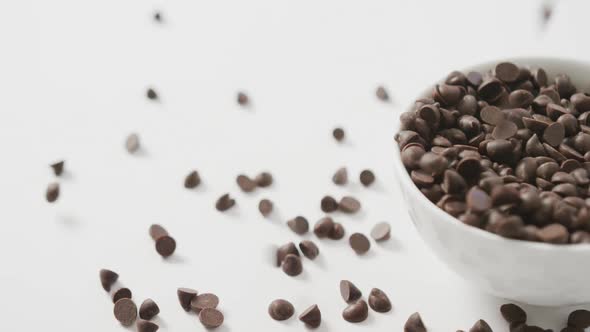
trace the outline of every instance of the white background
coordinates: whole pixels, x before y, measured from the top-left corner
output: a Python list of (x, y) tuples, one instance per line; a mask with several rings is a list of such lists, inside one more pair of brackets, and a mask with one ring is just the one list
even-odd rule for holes
[[(409, 314), (419, 310), (430, 332), (466, 329), (482, 317), (497, 331), (508, 330), (497, 309), (503, 301), (474, 290), (435, 259), (413, 229), (397, 187), (392, 165), (393, 121), (421, 90), (453, 69), (505, 56), (557, 54), (582, 59), (590, 53), (581, 34), (588, 6), (581, 1), (558, 1), (553, 19), (545, 28), (540, 24), (542, 2), (532, 1), (262, 1), (29, 0), (0, 2), (0, 151), (3, 157), (0, 175), (0, 221), (3, 225), (0, 246), (0, 314), (3, 331), (125, 331), (112, 316), (112, 302), (99, 285), (98, 270), (104, 267), (118, 271), (121, 281), (132, 290), (137, 303), (150, 296), (160, 305), (160, 331), (204, 331), (195, 315), (185, 313), (176, 302), (176, 287), (189, 287), (218, 294), (226, 321), (220, 331), (299, 331), (305, 328), (295, 317), (281, 324), (268, 318), (267, 306), (275, 297), (291, 300), (298, 314), (316, 302), (324, 315), (320, 331), (400, 331)], [(301, 239), (284, 225), (288, 219), (301, 214), (313, 223), (322, 216), (318, 201), (327, 193), (338, 197), (350, 193), (363, 201), (362, 213), (354, 216), (333, 215), (347, 230), (368, 233), (375, 223), (386, 220), (392, 224), (392, 240), (372, 247), (370, 253), (359, 258), (345, 241), (317, 240), (321, 253), (317, 261), (304, 260), (304, 274), (293, 279), (272, 265), (273, 246)], [(366, 294), (375, 286), (387, 292), (395, 308), (388, 315), (371, 312), (368, 320), (355, 326), (340, 318), (345, 305), (338, 292), (339, 279), (351, 279)], [(163, 261), (156, 253), (147, 230), (151, 223), (162, 223), (178, 241), (175, 257)], [(276, 177), (273, 187), (250, 194), (241, 194), (234, 180), (239, 173), (254, 175), (266, 169)], [(531, 323), (559, 330), (571, 308), (554, 309), (526, 307)], [(44, 200), (46, 184), (56, 180), (47, 164), (64, 157), (68, 173), (58, 180), (63, 191), (56, 205)], [(237, 207), (225, 215), (214, 210), (215, 199), (227, 191), (237, 198)], [(137, 131), (144, 148), (139, 155), (128, 155), (123, 147), (126, 135)], [(340, 166), (348, 166), (352, 184), (340, 189), (331, 183), (331, 175)], [(182, 188), (183, 177), (192, 169), (198, 169), (204, 183), (194, 192)], [(367, 190), (358, 183), (358, 174), (364, 167), (375, 170), (377, 183)], [(273, 199), (276, 209), (270, 220), (261, 217), (256, 206), (262, 197)], [(246, 110), (235, 104), (236, 91), (248, 91), (254, 104)], [(384, 83), (392, 98), (391, 104), (376, 101), (374, 89)], [(346, 143), (336, 144), (330, 131), (340, 124), (347, 131)], [(152, 85), (160, 94), (160, 102), (147, 101), (144, 90)], [(161, 9), (165, 23), (156, 25), (152, 19), (153, 12)]]

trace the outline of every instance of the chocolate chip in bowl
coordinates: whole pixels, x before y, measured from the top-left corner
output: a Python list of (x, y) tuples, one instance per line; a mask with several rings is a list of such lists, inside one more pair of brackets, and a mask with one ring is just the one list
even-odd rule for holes
[(444, 262), (461, 275), (492, 294), (526, 303), (541, 305), (560, 305), (590, 302), (590, 286), (570, 287), (584, 282), (582, 276), (562, 273), (569, 270), (585, 275), (590, 269), (575, 263), (590, 256), (590, 247), (581, 243), (590, 229), (589, 175), (590, 171), (590, 144), (586, 119), (590, 114), (590, 74), (590, 65), (568, 60), (532, 58), (489, 63), (462, 70), (465, 80), (457, 79), (457, 72), (428, 90), (400, 117), (396, 138), (396, 171), (413, 221), (424, 240)]

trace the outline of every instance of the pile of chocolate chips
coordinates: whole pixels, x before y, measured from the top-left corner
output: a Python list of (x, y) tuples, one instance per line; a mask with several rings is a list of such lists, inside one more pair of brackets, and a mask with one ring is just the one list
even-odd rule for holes
[(433, 87), (431, 97), (418, 100), (412, 110), (401, 115), (401, 127), (395, 138), (401, 150), (401, 158), (413, 181), (423, 194), (440, 208), (467, 224), (509, 238), (558, 244), (575, 243), (590, 243), (590, 95), (578, 91), (566, 74), (560, 74), (550, 80), (542, 68), (519, 67), (509, 61), (498, 64), (488, 72), (450, 73), (444, 82)]

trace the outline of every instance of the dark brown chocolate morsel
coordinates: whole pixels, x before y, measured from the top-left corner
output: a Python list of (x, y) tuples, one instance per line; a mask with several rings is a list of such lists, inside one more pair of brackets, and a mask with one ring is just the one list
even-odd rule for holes
[(526, 312), (522, 308), (517, 305), (512, 303), (507, 303), (509, 304), (504, 304), (500, 307), (500, 311), (503, 317), (509, 324), (516, 323), (525, 323), (527, 319)]
[(278, 321), (283, 321), (288, 319), (293, 316), (294, 312), (294, 308), (292, 304), (288, 301), (283, 299), (276, 299), (270, 303), (268, 308), (268, 312), (271, 318)]
[(119, 300), (124, 298), (128, 298), (131, 299), (132, 297), (132, 293), (130, 289), (128, 288), (122, 287), (118, 289), (112, 294), (112, 299), (113, 303), (115, 303)]
[(294, 232), (297, 234), (302, 235), (308, 232), (309, 228), (309, 224), (306, 218), (305, 218), (301, 216), (296, 216), (296, 217), (288, 221), (287, 222), (288, 227)]
[(490, 326), (484, 320), (480, 319), (470, 328), (469, 332), (493, 332)]
[(269, 187), (273, 182), (273, 176), (268, 172), (261, 172), (255, 177), (254, 181), (258, 187)]
[(201, 181), (200, 177), (197, 171), (193, 169), (185, 178), (184, 183), (184, 187), (188, 189), (196, 188), (199, 185)]
[(427, 332), (427, 330), (425, 326), (419, 313), (415, 312), (408, 318), (404, 326), (404, 332)]
[(150, 320), (154, 317), (159, 314), (160, 310), (159, 307), (153, 300), (148, 298), (149, 299), (144, 300), (140, 306), (139, 311), (139, 317), (145, 320)]
[(331, 196), (324, 196), (321, 201), (321, 202), (320, 206), (322, 211), (326, 213), (330, 213), (335, 211), (338, 210), (338, 202)]
[(159, 326), (155, 323), (143, 319), (139, 319), (136, 324), (137, 326), (137, 331), (140, 332), (156, 332), (159, 328)]
[(375, 177), (374, 173), (370, 170), (366, 169), (361, 172), (359, 178), (361, 183), (366, 187), (370, 186), (375, 180)]
[(236, 182), (240, 188), (243, 192), (250, 192), (254, 191), (257, 187), (257, 183), (253, 180), (248, 177), (248, 176), (241, 174), (236, 178)]
[(124, 326), (131, 326), (135, 321), (137, 317), (137, 308), (135, 304), (131, 299), (127, 298), (123, 298), (118, 300), (115, 304), (113, 309), (115, 318)]
[(494, 73), (496, 77), (504, 82), (508, 83), (512, 83), (518, 79), (520, 73), (520, 69), (514, 64), (509, 62), (503, 62), (496, 65), (494, 69)]
[(181, 307), (187, 312), (191, 310), (191, 302), (193, 298), (197, 296), (198, 292), (196, 290), (188, 288), (178, 288), (177, 291), (177, 296), (179, 300)]
[(287, 275), (292, 276), (296, 276), (302, 273), (303, 269), (302, 263), (300, 257), (297, 255), (291, 254), (287, 254), (281, 264), (282, 269)]
[(50, 165), (53, 171), (56, 176), (60, 176), (63, 173), (65, 161), (62, 160), (54, 163)]
[(273, 209), (273, 205), (274, 205), (271, 200), (267, 199), (261, 199), (258, 205), (258, 209), (261, 214), (265, 217), (269, 216), (272, 213)]
[(573, 311), (569, 314), (568, 319), (568, 326), (583, 329), (590, 327), (590, 311), (582, 309), (581, 309)]
[(373, 288), (369, 296), (368, 301), (369, 306), (375, 311), (382, 313), (389, 312), (392, 308), (391, 302), (386, 294), (381, 290), (377, 288)]
[(276, 265), (280, 267), (282, 263), (287, 255), (292, 254), (298, 256), (299, 256), (299, 253), (296, 246), (293, 242), (289, 242), (279, 247), (276, 252)]
[(46, 200), (51, 203), (55, 202), (58, 198), (59, 197), (60, 189), (58, 182), (54, 182), (49, 184), (46, 190)]
[(343, 238), (345, 234), (345, 230), (342, 224), (340, 223), (335, 222), (333, 225), (332, 229), (328, 235), (328, 239), (329, 238), (333, 240), (339, 240)]
[(300, 242), (299, 247), (304, 256), (312, 260), (316, 258), (319, 254), (319, 249), (315, 243), (309, 240), (304, 240)]
[(223, 212), (228, 210), (233, 207), (236, 203), (234, 199), (230, 197), (229, 193), (226, 193), (221, 196), (216, 202), (215, 206), (218, 211)]
[(375, 92), (376, 96), (379, 100), (384, 101), (384, 102), (389, 101), (389, 95), (386, 89), (382, 86), (378, 86)]
[(342, 317), (347, 321), (352, 323), (356, 323), (364, 321), (368, 316), (368, 304), (362, 299), (350, 304), (343, 310)]
[(155, 247), (157, 252), (163, 257), (168, 257), (173, 254), (176, 248), (176, 243), (175, 241), (162, 226), (157, 224), (154, 224), (150, 226), (149, 234), (155, 242)]
[(199, 311), (199, 321), (207, 328), (216, 328), (222, 325), (224, 321), (224, 317), (222, 313), (218, 310), (214, 308), (207, 308)]
[(299, 316), (299, 320), (303, 322), (307, 326), (311, 328), (316, 328), (320, 326), (321, 322), (321, 313), (318, 306), (317, 305), (313, 305), (308, 308)]
[(314, 232), (318, 238), (324, 238), (329, 236), (332, 231), (334, 227), (334, 222), (332, 218), (328, 217), (324, 217), (319, 220), (316, 223), (314, 227)]
[(154, 100), (158, 99), (158, 95), (154, 89), (152, 88), (148, 88), (147, 92), (146, 90), (146, 95), (148, 99)]
[(335, 173), (332, 178), (333, 183), (337, 185), (343, 185), (347, 184), (348, 180), (348, 173), (346, 167), (340, 167)]
[(102, 286), (105, 291), (110, 292), (112, 285), (118, 280), (119, 276), (116, 272), (106, 269), (101, 269), (99, 272), (100, 281)]
[(344, 301), (348, 303), (355, 301), (361, 298), (362, 294), (362, 293), (353, 283), (348, 280), (342, 280), (341, 279), (339, 289), (340, 287), (340, 293)]
[(542, 228), (538, 230), (537, 235), (541, 241), (556, 244), (566, 244), (569, 238), (569, 234), (566, 228), (562, 224), (553, 223)]
[(351, 247), (357, 254), (361, 255), (367, 253), (370, 248), (370, 242), (368, 238), (364, 235), (360, 233), (355, 233), (351, 235), (349, 239), (349, 243)]
[(219, 298), (215, 294), (209, 293), (202, 293), (194, 297), (191, 301), (191, 309), (195, 312), (199, 312), (204, 309), (209, 308), (217, 308), (219, 302)]
[(340, 211), (347, 213), (355, 213), (359, 211), (361, 207), (361, 203), (355, 198), (351, 196), (343, 196), (338, 204), (338, 207)]
[(245, 105), (249, 104), (249, 98), (247, 94), (243, 92), (238, 92), (237, 95), (236, 99), (239, 105), (245, 106)]

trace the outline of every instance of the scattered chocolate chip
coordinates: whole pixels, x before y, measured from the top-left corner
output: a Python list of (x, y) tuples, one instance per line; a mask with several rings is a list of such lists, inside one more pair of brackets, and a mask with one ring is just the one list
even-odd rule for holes
[(155, 247), (157, 252), (163, 257), (167, 257), (173, 254), (176, 248), (176, 243), (175, 241), (162, 226), (157, 224), (150, 225), (149, 231), (150, 235), (155, 242)]
[(248, 177), (248, 176), (241, 174), (236, 179), (236, 181), (238, 185), (243, 192), (250, 192), (254, 191), (257, 187), (257, 183), (253, 180)]
[(219, 310), (212, 308), (207, 308), (199, 311), (199, 319), (202, 324), (207, 328), (216, 328), (222, 325), (224, 320), (223, 314)]
[(115, 303), (114, 308), (114, 316), (122, 325), (127, 326), (131, 326), (135, 321), (137, 317), (137, 308), (135, 304), (131, 299), (127, 298), (122, 298)]
[(382, 241), (386, 240), (390, 238), (390, 227), (389, 223), (385, 222), (380, 222), (375, 225), (371, 231), (370, 236), (376, 241)]
[(568, 326), (583, 329), (590, 327), (590, 311), (582, 309), (578, 310), (576, 310), (570, 313), (568, 317)]
[(425, 332), (427, 331), (419, 313), (415, 312), (409, 317), (404, 326), (404, 332)]
[(551, 243), (558, 244), (562, 244), (567, 243), (568, 239), (568, 232), (566, 228), (561, 224), (553, 223), (542, 228), (538, 230), (537, 235), (541, 241)]
[(193, 169), (185, 178), (184, 183), (184, 187), (188, 189), (191, 189), (196, 187), (200, 184), (201, 180), (199, 175), (197, 171)]
[(360, 233), (355, 233), (351, 235), (349, 239), (349, 243), (351, 247), (357, 254), (361, 255), (367, 253), (370, 248), (370, 243), (367, 237), (364, 235)]
[(376, 90), (376, 95), (378, 99), (385, 102), (385, 101), (389, 101), (389, 95), (385, 88), (382, 86), (378, 86)]
[(190, 305), (192, 310), (197, 313), (204, 309), (209, 308), (217, 308), (219, 302), (219, 298), (215, 294), (209, 293), (202, 293), (204, 294), (199, 294), (192, 299)]
[(265, 217), (267, 217), (273, 210), (273, 202), (268, 199), (261, 199), (258, 205), (259, 212)]
[(391, 302), (386, 294), (381, 290), (377, 288), (373, 288), (369, 296), (368, 301), (369, 306), (375, 311), (382, 313), (389, 312), (392, 308)]
[(254, 181), (258, 187), (266, 187), (270, 186), (273, 182), (273, 178), (271, 174), (268, 172), (262, 172), (256, 176), (254, 180)]
[(105, 291), (110, 292), (112, 285), (118, 280), (119, 276), (117, 273), (107, 269), (101, 269), (99, 273), (100, 281), (102, 286)]
[(321, 201), (321, 210), (326, 213), (330, 213), (335, 211), (338, 210), (338, 203), (333, 197), (329, 196), (324, 196)]
[(469, 331), (470, 332), (493, 332), (489, 325), (484, 320), (480, 319), (473, 325)]
[(331, 230), (328, 235), (328, 239), (329, 238), (333, 240), (339, 240), (343, 238), (345, 234), (345, 230), (342, 224), (338, 223), (335, 222)]
[(370, 170), (366, 169), (361, 172), (359, 178), (360, 178), (360, 182), (366, 187), (370, 186), (375, 180), (375, 176), (373, 172)]
[(187, 312), (191, 310), (191, 301), (196, 297), (198, 293), (196, 290), (188, 288), (178, 288), (177, 291), (177, 296), (179, 300), (181, 307)]
[(52, 164), (50, 166), (56, 176), (60, 176), (63, 173), (65, 161), (62, 160)]
[(156, 332), (159, 328), (160, 327), (156, 324), (152, 322), (145, 320), (141, 319), (137, 321), (137, 331), (140, 332)]
[(304, 240), (300, 242), (299, 247), (304, 256), (312, 260), (316, 258), (319, 254), (319, 249), (315, 243), (309, 240)]
[(153, 300), (148, 298), (149, 299), (144, 300), (140, 306), (139, 311), (139, 317), (145, 320), (150, 320), (154, 317), (159, 314), (160, 310), (158, 306)]
[(368, 316), (368, 306), (365, 301), (361, 299), (354, 303), (350, 304), (343, 310), (342, 317), (347, 321), (352, 323), (356, 323), (364, 321)]
[(244, 106), (248, 104), (249, 104), (249, 97), (243, 92), (238, 92), (237, 97), (237, 101), (239, 105)]
[(122, 287), (118, 289), (113, 293), (112, 298), (113, 303), (115, 303), (119, 300), (125, 298), (131, 299), (132, 297), (132, 293), (130, 289), (123, 287)]
[(362, 294), (362, 292), (351, 282), (347, 280), (342, 280), (341, 279), (339, 289), (340, 287), (340, 293), (342, 297), (345, 302), (350, 303), (357, 300), (361, 298)]
[(139, 137), (137, 134), (133, 133), (126, 138), (125, 146), (127, 151), (132, 154), (138, 151), (140, 147)]
[(344, 167), (340, 167), (335, 173), (332, 178), (333, 183), (337, 185), (345, 185), (348, 181), (348, 176), (347, 169)]
[(58, 199), (60, 191), (59, 185), (57, 182), (53, 182), (48, 185), (46, 192), (46, 200), (51, 203), (55, 202)]
[(516, 81), (520, 73), (520, 69), (514, 64), (509, 62), (504, 62), (497, 64), (494, 70), (494, 73), (496, 77), (504, 82), (509, 83)]
[(287, 275), (292, 276), (296, 276), (302, 273), (303, 269), (302, 263), (300, 257), (297, 255), (291, 254), (287, 254), (289, 255), (286, 255), (282, 262), (281, 267), (282, 269)]
[(158, 99), (158, 95), (154, 89), (153, 88), (149, 88), (146, 93), (147, 98), (154, 100)]
[(289, 242), (279, 247), (276, 252), (276, 265), (280, 267), (282, 263), (287, 255), (292, 254), (298, 256), (299, 256), (299, 253), (296, 246), (293, 242)]
[(345, 135), (344, 130), (341, 128), (335, 128), (332, 133), (334, 138), (339, 142), (343, 140)]
[(361, 207), (361, 203), (355, 198), (350, 196), (343, 196), (338, 204), (338, 206), (339, 210), (346, 213), (355, 213), (359, 211)]
[(294, 312), (294, 308), (292, 304), (286, 300), (282, 299), (276, 299), (270, 303), (268, 308), (268, 312), (272, 319), (279, 321), (283, 321), (288, 319), (293, 316)]
[(319, 308), (317, 305), (313, 305), (308, 308), (299, 316), (299, 320), (306, 324), (306, 326), (313, 328), (316, 328), (320, 326), (321, 322), (321, 313)]
[(218, 211), (223, 212), (228, 210), (234, 206), (236, 201), (232, 198), (230, 196), (227, 192), (226, 194), (222, 195), (216, 202), (215, 206)]
[(514, 324), (525, 323), (527, 318), (526, 312), (522, 308), (517, 305), (512, 303), (501, 305), (500, 310), (502, 315), (506, 321), (510, 324)]
[(302, 235), (308, 232), (309, 228), (309, 224), (306, 218), (305, 218), (301, 216), (296, 216), (296, 217), (288, 221), (287, 222), (288, 227), (294, 232), (297, 234)]
[(314, 227), (314, 232), (318, 238), (323, 238), (328, 237), (334, 227), (334, 222), (332, 218), (328, 217), (324, 217), (319, 220), (316, 223)]

